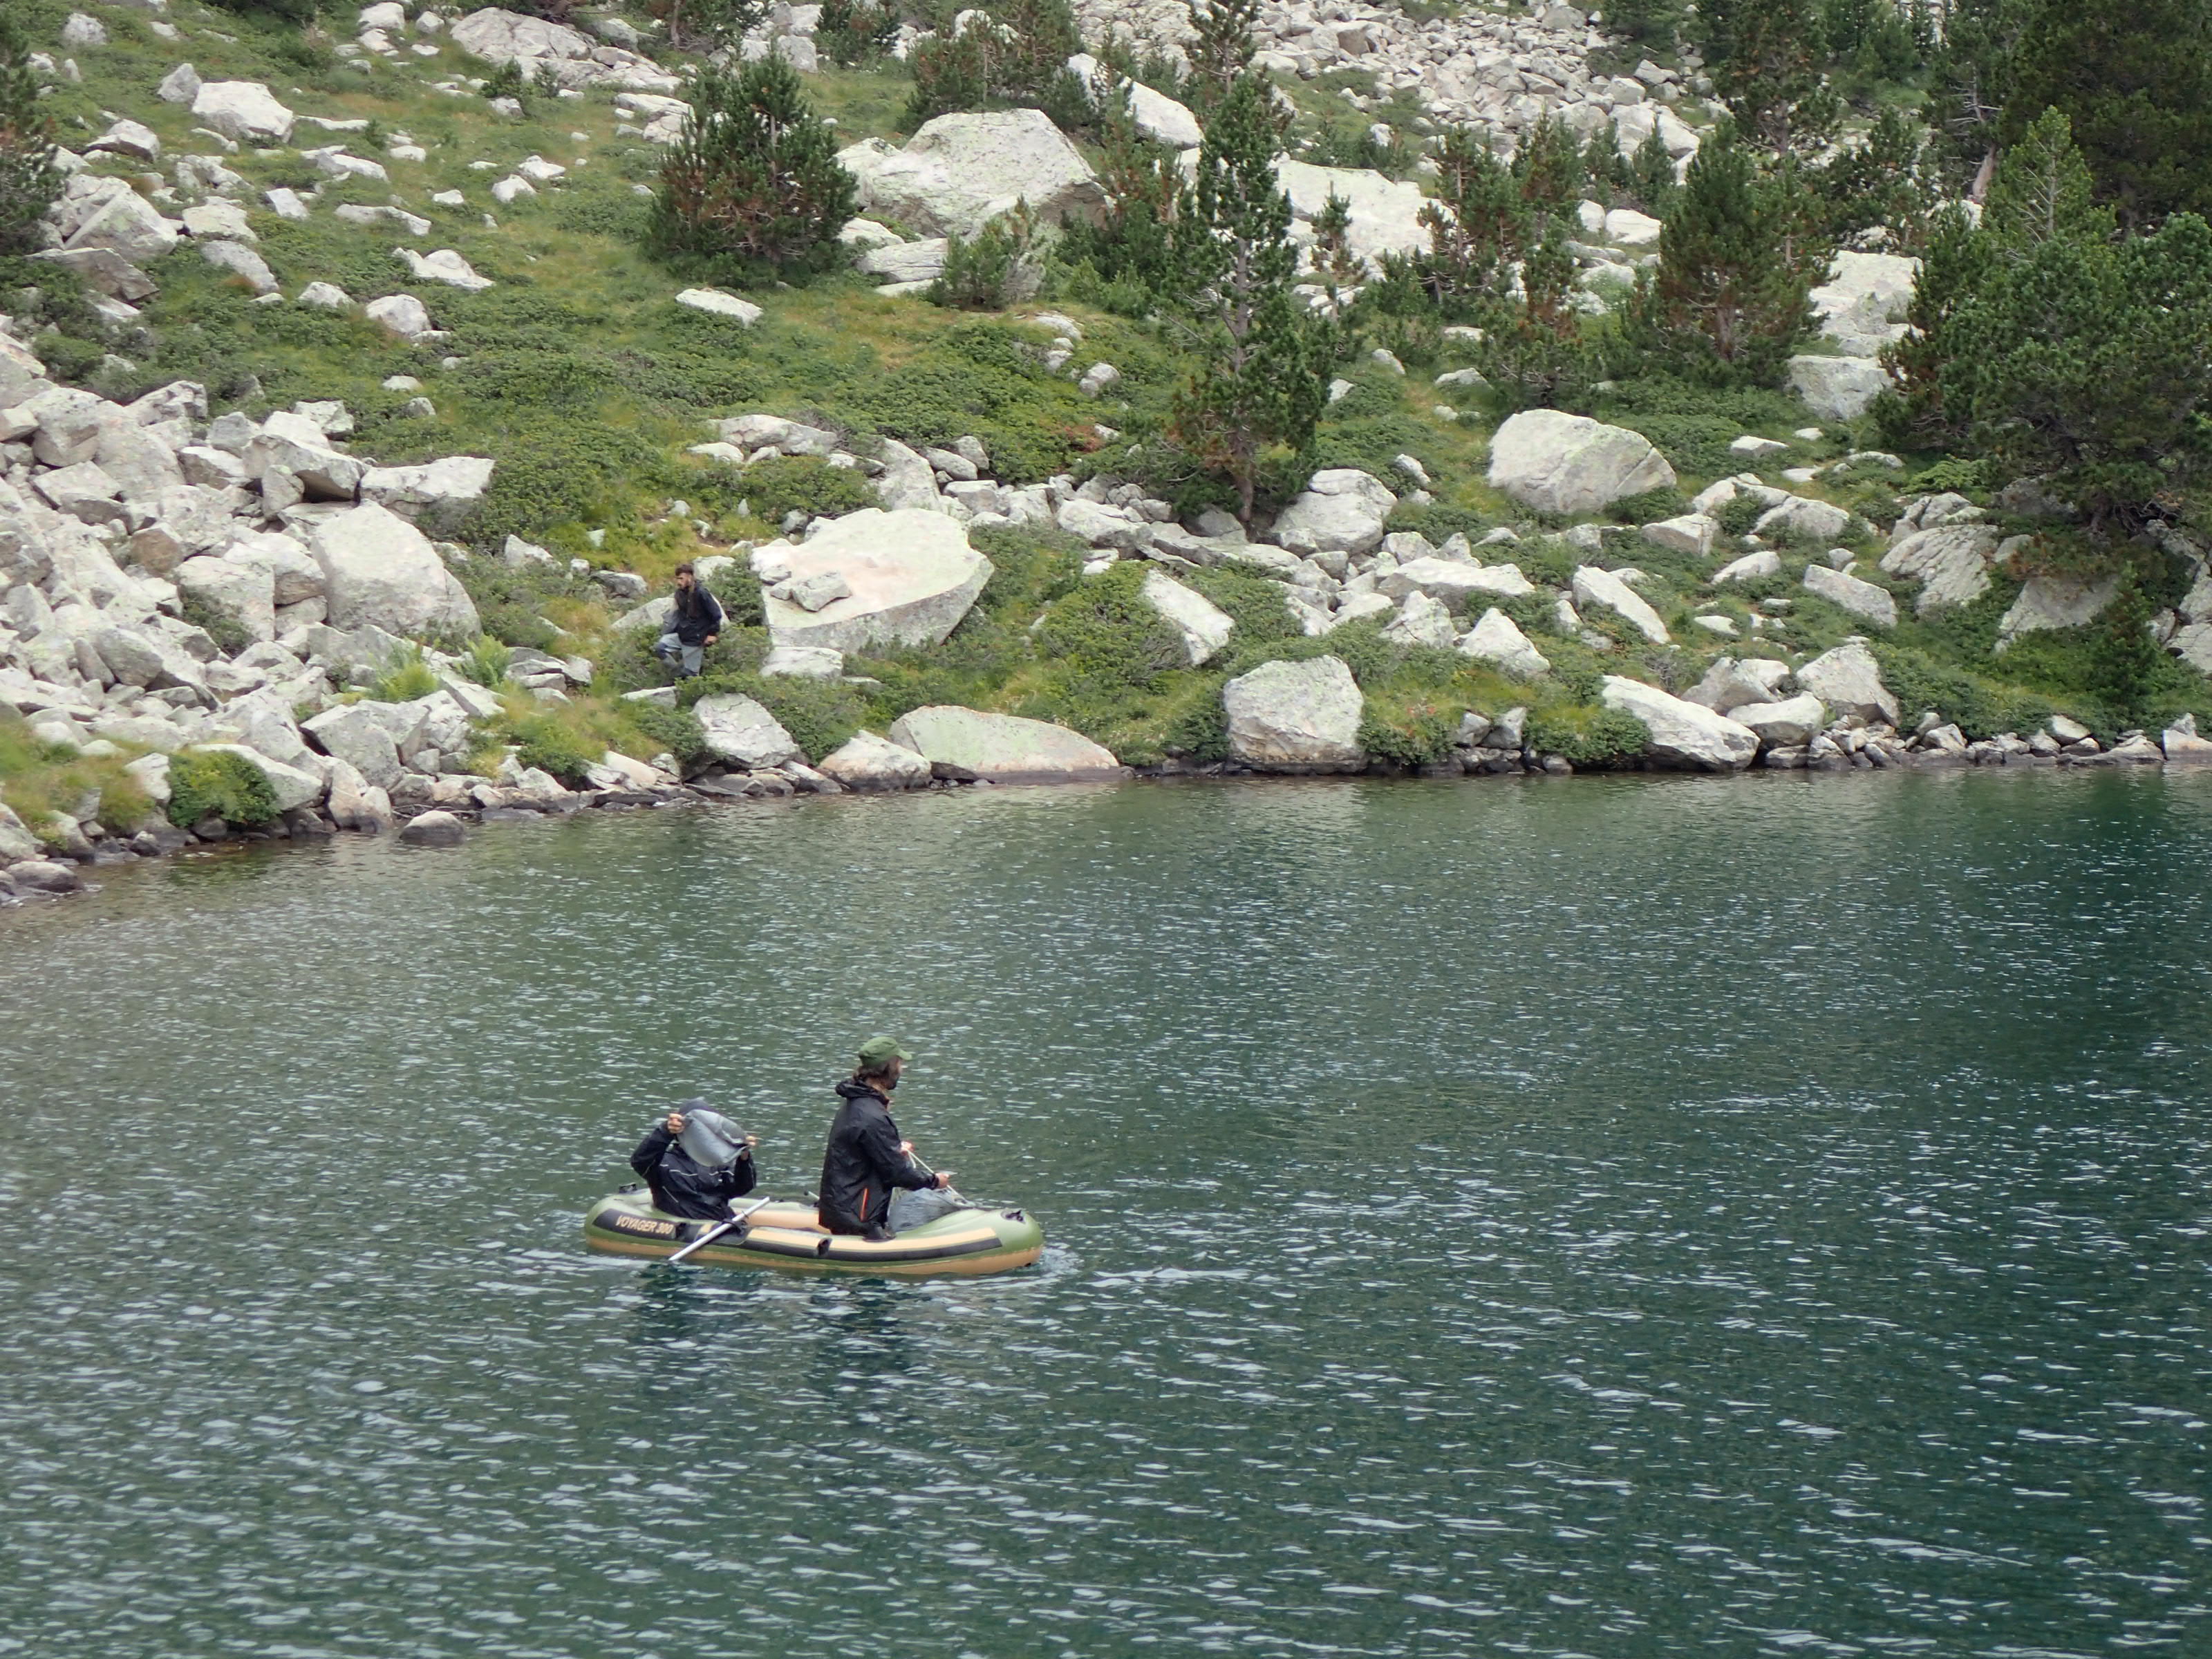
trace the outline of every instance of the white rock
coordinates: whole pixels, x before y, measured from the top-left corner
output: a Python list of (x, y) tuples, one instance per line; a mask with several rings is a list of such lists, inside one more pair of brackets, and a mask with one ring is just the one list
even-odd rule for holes
[(1881, 720), (1896, 726), (1901, 715), (1897, 700), (1881, 682), (1878, 664), (1863, 641), (1853, 639), (1830, 650), (1797, 671), (1795, 677), (1801, 690), (1818, 696), (1841, 717), (1856, 717), (1869, 724)]
[(458, 252), (451, 249), (440, 249), (426, 256), (407, 248), (395, 248), (393, 256), (406, 262), (417, 280), (435, 281), (467, 291), (479, 291), (495, 286), (492, 280), (480, 276)]
[(1607, 675), (1603, 679), (1601, 699), (1607, 708), (1634, 715), (1650, 729), (1650, 739), (1645, 752), (1654, 759), (1696, 769), (1723, 771), (1741, 769), (1756, 757), (1760, 740), (1752, 730), (1725, 715), (1623, 676)]
[(2002, 653), (2019, 635), (2033, 631), (2062, 629), (2085, 625), (2100, 616), (2118, 592), (2119, 577), (2112, 574), (2096, 578), (2051, 575), (2030, 576), (2000, 623), (1996, 650)]
[(902, 150), (872, 138), (841, 152), (838, 159), (859, 181), (859, 204), (930, 235), (974, 237), (993, 219), (1024, 199), (1043, 222), (1097, 222), (1106, 208), (1106, 192), (1079, 152), (1039, 110), (1024, 109), (991, 113), (941, 115), (925, 124)]
[(297, 117), (273, 96), (265, 84), (248, 82), (216, 82), (203, 83), (197, 90), (191, 106), (191, 114), (210, 128), (237, 142), (282, 143), (289, 140)]
[(285, 812), (316, 804), (325, 793), (325, 783), (322, 777), (283, 763), (240, 744), (212, 743), (198, 745), (196, 752), (225, 752), (236, 754), (252, 763), (270, 784), (277, 811)]
[[(1121, 92), (1127, 97), (1133, 122), (1139, 131), (1178, 152), (1201, 144), (1204, 137), (1197, 119), (1185, 106), (1144, 84), (1114, 76), (1108, 83), (1110, 90)], [(1067, 59), (1067, 66), (1090, 89), (1101, 75), (1102, 64), (1088, 53), (1079, 53)]]
[(1828, 600), (1867, 622), (1886, 628), (1895, 627), (1898, 618), (1895, 598), (1887, 589), (1814, 562), (1808, 566), (1802, 582), (1806, 590)]
[(1430, 556), (1408, 560), (1379, 577), (1378, 592), (1395, 601), (1416, 590), (1425, 593), (1455, 611), (1467, 611), (1474, 600), (1517, 598), (1534, 590), (1516, 565), (1507, 563), (1487, 567), (1454, 557)]
[(362, 500), (377, 504), (434, 532), (447, 535), (458, 530), (480, 502), (494, 476), (495, 462), (488, 458), (460, 456), (446, 458), (417, 465), (387, 468), (370, 467), (362, 474), (360, 489)]
[(1781, 574), (1781, 563), (1778, 555), (1771, 549), (1761, 549), (1733, 561), (1715, 572), (1711, 579), (1713, 585), (1760, 580)]
[(1313, 474), (1306, 489), (1279, 514), (1272, 531), (1274, 542), (1291, 552), (1305, 555), (1339, 551), (1357, 556), (1369, 553), (1380, 544), (1387, 520), (1397, 505), (1397, 496), (1378, 479), (1357, 469), (1333, 469)]
[(1573, 574), (1572, 590), (1575, 605), (1585, 613), (1594, 605), (1602, 605), (1620, 616), (1653, 644), (1668, 643), (1671, 635), (1655, 610), (1617, 575), (1594, 566), (1578, 567)]
[(1971, 604), (1988, 590), (2000, 543), (1996, 527), (1970, 520), (1911, 532), (1894, 544), (1880, 562), (1881, 568), (1887, 574), (1920, 580), (1923, 586), (1914, 603), (1916, 613), (1923, 617), (1944, 609)]
[(708, 751), (726, 763), (755, 769), (769, 768), (805, 757), (797, 743), (765, 708), (750, 697), (733, 693), (715, 693), (697, 700), (691, 711), (704, 731)]
[(1425, 252), (1430, 246), (1430, 232), (1419, 221), (1425, 200), (1417, 182), (1392, 180), (1374, 170), (1326, 167), (1281, 157), (1275, 165), (1278, 181), (1291, 200), (1295, 217), (1307, 226), (1324, 210), (1332, 194), (1341, 198), (1351, 209), (1346, 239), (1350, 252), (1372, 264), (1378, 264), (1383, 255)]
[(1141, 585), (1142, 597), (1181, 635), (1189, 666), (1202, 666), (1227, 645), (1235, 627), (1232, 618), (1212, 603), (1157, 568), (1147, 568)]
[(1419, 591), (1407, 594), (1395, 619), (1382, 629), (1382, 638), (1395, 645), (1442, 650), (1453, 647), (1455, 632), (1449, 612), (1440, 602)]
[(887, 735), (891, 741), (926, 757), (934, 775), (962, 781), (981, 780), (1006, 784), (1092, 781), (1121, 777), (1125, 770), (1109, 750), (1074, 732), (1048, 722), (949, 706), (936, 706), (914, 709), (892, 724)]
[(368, 318), (400, 338), (414, 341), (434, 333), (428, 313), (420, 300), (412, 295), (398, 295), (371, 300), (364, 308)]
[(202, 257), (208, 264), (229, 271), (242, 280), (253, 293), (263, 296), (278, 292), (278, 283), (265, 260), (257, 252), (242, 244), (225, 240), (204, 240), (198, 244)]
[(1791, 536), (1818, 542), (1832, 542), (1844, 535), (1850, 526), (1851, 516), (1846, 509), (1830, 502), (1806, 497), (1786, 496), (1782, 502), (1765, 510), (1756, 521), (1753, 528), (1759, 535), (1774, 537)]
[(187, 63), (179, 64), (170, 70), (156, 88), (156, 96), (165, 102), (189, 106), (195, 100), (203, 82), (192, 64)]
[(791, 551), (787, 558), (793, 579), (834, 572), (844, 580), (851, 592), (815, 613), (773, 597), (763, 600), (773, 644), (808, 646), (852, 652), (874, 643), (924, 647), (939, 644), (963, 617), (993, 572), (991, 563), (970, 546), (962, 526), (944, 514), (926, 509), (869, 509), (848, 514)]
[(1816, 696), (1803, 694), (1778, 702), (1741, 704), (1729, 710), (1728, 717), (1753, 731), (1765, 748), (1805, 744), (1826, 726), (1829, 711)]
[(1662, 229), (1661, 221), (1630, 209), (1613, 209), (1605, 214), (1604, 233), (1607, 240), (1626, 247), (1657, 246)]
[(758, 671), (761, 678), (790, 678), (827, 680), (838, 678), (844, 671), (844, 654), (837, 650), (808, 647), (777, 647), (771, 649)]
[(395, 635), (416, 636), (437, 629), (471, 637), (481, 629), (475, 606), (416, 526), (373, 501), (319, 521), (311, 529), (311, 550), (325, 579), (329, 618), (333, 627), (347, 629), (369, 624)]
[(931, 763), (925, 757), (863, 729), (820, 763), (818, 769), (848, 788), (858, 792), (893, 791), (926, 787), (933, 778)]
[(1490, 663), (1500, 672), (1516, 678), (1530, 678), (1547, 673), (1552, 665), (1510, 617), (1494, 607), (1486, 611), (1475, 626), (1456, 641), (1456, 648), (1462, 654)]
[(349, 310), (353, 302), (349, 295), (343, 289), (329, 283), (318, 281), (306, 285), (296, 297), (295, 303), (311, 307), (332, 311)]
[(696, 310), (733, 319), (749, 328), (763, 315), (762, 307), (738, 296), (717, 289), (691, 288), (679, 292), (675, 297), (675, 303)]
[(1802, 355), (1789, 359), (1788, 380), (1790, 387), (1815, 415), (1833, 422), (1849, 422), (1864, 413), (1892, 382), (1878, 363), (1864, 357), (1836, 357)]
[(1513, 415), (1499, 428), (1492, 441), (1487, 482), (1524, 506), (1543, 512), (1580, 514), (1598, 511), (1620, 499), (1675, 484), (1674, 470), (1651, 444), (1638, 434), (1558, 410), (1534, 409)]
[(1683, 694), (1685, 700), (1725, 714), (1741, 706), (1782, 702), (1790, 677), (1787, 664), (1772, 659), (1717, 657), (1696, 687)]
[(1366, 759), (1357, 741), (1364, 699), (1345, 662), (1332, 655), (1297, 662), (1270, 661), (1224, 684), (1223, 693), (1231, 757), (1257, 771), (1292, 773), (1351, 772), (1364, 769)]
[(1717, 520), (1699, 512), (1642, 525), (1640, 533), (1644, 540), (1664, 550), (1703, 557), (1711, 555), (1720, 527)]

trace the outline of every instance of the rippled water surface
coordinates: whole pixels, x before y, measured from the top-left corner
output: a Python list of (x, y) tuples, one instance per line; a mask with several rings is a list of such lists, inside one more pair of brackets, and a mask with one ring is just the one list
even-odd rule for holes
[[(114, 872), (93, 900), (0, 916), (0, 1654), (629, 1659), (631, 1655), (2062, 1655), (2212, 1652), (2212, 1189), (2211, 778), (2034, 775), (1006, 790), (495, 828), (453, 854), (359, 842)], [(843, 1054), (882, 1028), (919, 1048), (901, 1125), (971, 1194), (1032, 1206), (1052, 1240), (1040, 1267), (986, 1281), (833, 1282), (646, 1265), (586, 1254), (577, 1223), (665, 1102), (703, 1091), (763, 1135), (771, 1189), (810, 1190)]]

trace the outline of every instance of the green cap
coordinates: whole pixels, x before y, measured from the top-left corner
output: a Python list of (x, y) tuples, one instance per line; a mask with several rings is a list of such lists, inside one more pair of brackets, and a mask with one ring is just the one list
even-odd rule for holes
[(879, 1036), (870, 1040), (860, 1048), (858, 1058), (865, 1066), (878, 1066), (892, 1060), (910, 1060), (913, 1057), (896, 1040), (888, 1036)]

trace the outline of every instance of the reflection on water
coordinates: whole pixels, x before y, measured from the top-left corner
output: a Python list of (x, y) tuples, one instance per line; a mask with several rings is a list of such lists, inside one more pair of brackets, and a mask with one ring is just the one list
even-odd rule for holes
[[(2212, 779), (1956, 775), (972, 792), (502, 827), (450, 854), (358, 842), (117, 871), (91, 901), (0, 917), (0, 1303), (9, 1341), (0, 1353), (0, 1655), (561, 1656), (804, 1651), (1342, 1654), (2190, 1654), (2212, 1626), (2204, 1278), (2212, 1138), (2203, 1077)], [(1036, 1206), (1053, 1241), (1040, 1267), (999, 1279), (907, 1284), (744, 1275), (591, 1256), (577, 1223), (665, 1103), (700, 1091), (762, 1135), (768, 1189), (810, 1192), (846, 1051), (884, 1028), (920, 1048), (899, 1122), (967, 1191)]]

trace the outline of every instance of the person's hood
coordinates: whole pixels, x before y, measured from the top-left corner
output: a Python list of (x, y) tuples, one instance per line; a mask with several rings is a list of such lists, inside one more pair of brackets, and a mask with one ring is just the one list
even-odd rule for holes
[(849, 1101), (864, 1097), (871, 1097), (888, 1104), (888, 1092), (875, 1083), (866, 1083), (849, 1078), (836, 1083), (836, 1091), (842, 1099)]

